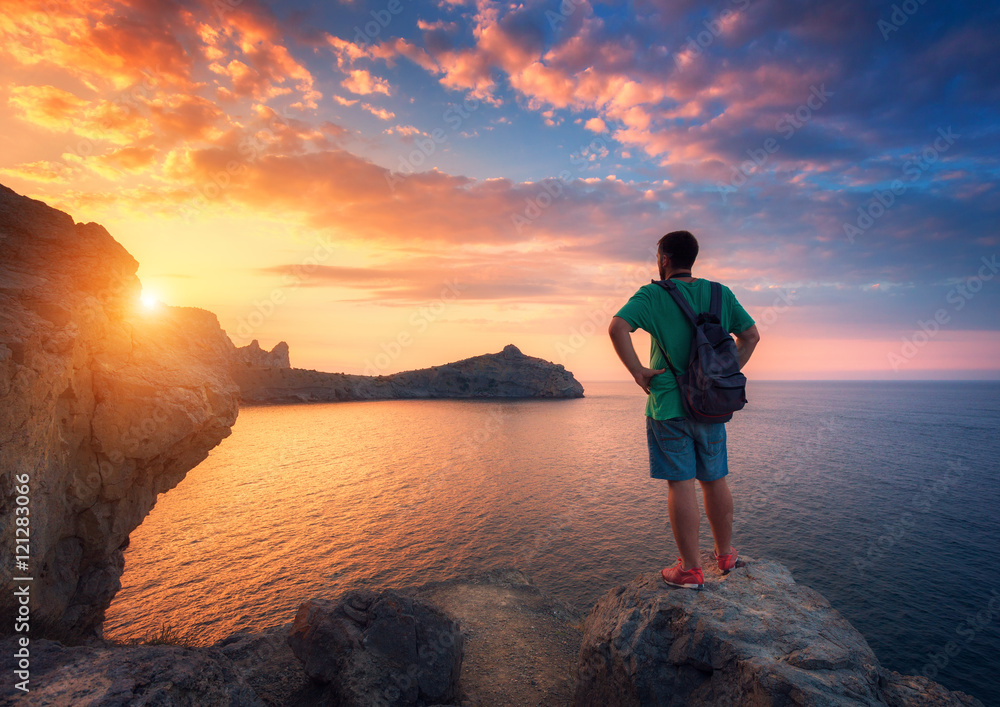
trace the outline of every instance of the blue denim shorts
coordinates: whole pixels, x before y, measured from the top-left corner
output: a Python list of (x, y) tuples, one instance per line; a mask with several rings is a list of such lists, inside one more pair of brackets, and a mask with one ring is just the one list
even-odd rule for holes
[(647, 417), (646, 426), (651, 478), (679, 481), (696, 478), (700, 481), (712, 481), (725, 477), (728, 473), (725, 423), (705, 423), (679, 418), (662, 421)]

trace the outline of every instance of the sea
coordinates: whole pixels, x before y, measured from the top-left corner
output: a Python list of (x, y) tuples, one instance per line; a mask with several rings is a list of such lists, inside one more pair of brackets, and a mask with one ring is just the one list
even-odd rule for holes
[[(668, 524), (666, 482), (649, 479), (641, 390), (631, 382), (586, 383), (584, 399), (366, 401), (242, 408), (232, 433), (158, 503), (130, 539), (121, 589), (107, 613), (105, 635), (112, 639), (144, 638), (167, 626), (193, 643), (208, 644), (237, 631), (268, 628), (289, 622), (301, 602), (358, 587), (402, 587), (472, 576), (497, 568), (520, 568), (543, 591), (582, 613), (610, 588), (673, 562), (677, 555)], [(747, 557), (776, 559), (789, 567), (797, 581), (821, 592), (866, 638), (885, 668), (925, 676), (995, 706), (1000, 640), (1000, 382), (750, 382), (747, 405), (727, 426), (731, 488), (735, 502), (734, 545)], [(702, 520), (702, 548), (713, 547), (707, 521)]]

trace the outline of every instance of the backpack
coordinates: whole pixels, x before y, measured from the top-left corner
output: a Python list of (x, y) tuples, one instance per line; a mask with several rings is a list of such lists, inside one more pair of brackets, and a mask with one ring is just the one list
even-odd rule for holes
[(694, 332), (687, 369), (684, 374), (679, 376), (661, 346), (656, 343), (678, 383), (687, 417), (698, 422), (722, 423), (730, 421), (734, 412), (743, 408), (747, 401), (745, 393), (746, 377), (740, 372), (736, 343), (721, 324), (721, 284), (711, 281), (711, 299), (709, 311), (696, 315), (674, 281), (669, 280), (651, 281), (668, 291), (694, 328)]

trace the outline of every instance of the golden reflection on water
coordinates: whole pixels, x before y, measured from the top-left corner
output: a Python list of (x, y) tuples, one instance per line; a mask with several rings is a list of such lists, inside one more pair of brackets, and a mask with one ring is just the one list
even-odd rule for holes
[[(173, 490), (162, 496), (148, 518), (132, 535), (122, 589), (108, 612), (104, 632), (114, 638), (142, 636), (166, 623), (199, 642), (211, 642), (238, 630), (267, 627), (288, 621), (301, 601), (358, 585), (403, 586), (467, 575), (498, 566), (518, 566), (530, 572), (553, 559), (580, 528), (580, 518), (600, 522), (607, 512), (599, 501), (606, 494), (643, 478), (646, 455), (641, 424), (642, 394), (615, 397), (612, 407), (622, 408), (613, 422), (593, 414), (600, 397), (561, 401), (389, 401), (244, 408), (231, 435)], [(599, 479), (591, 471), (602, 458), (608, 462)]]

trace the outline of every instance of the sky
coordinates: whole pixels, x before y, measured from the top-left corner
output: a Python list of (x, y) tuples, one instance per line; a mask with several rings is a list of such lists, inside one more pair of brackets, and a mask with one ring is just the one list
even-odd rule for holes
[[(750, 379), (1000, 379), (1000, 74), (997, 70), (1000, 6), (992, 2), (744, 0), (604, 3), (581, 0), (505, 3), (483, 0), (304, 2), (150, 0), (0, 1), (0, 183), (70, 213), (78, 222), (99, 222), (138, 259), (145, 300), (212, 310), (236, 345), (289, 343), (293, 366), (336, 372), (379, 374), (435, 365), (516, 345), (525, 353), (562, 364), (583, 381), (629, 379), (605, 334), (611, 317), (636, 289), (656, 276), (655, 243), (667, 231), (690, 229), (702, 244), (695, 275), (725, 282), (757, 322), (763, 338), (746, 371)], [(633, 334), (641, 359), (648, 357), (649, 337)]]

